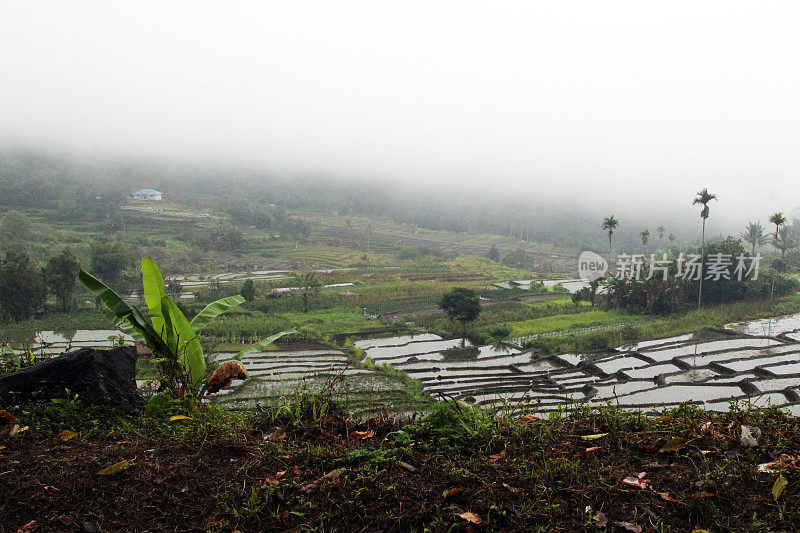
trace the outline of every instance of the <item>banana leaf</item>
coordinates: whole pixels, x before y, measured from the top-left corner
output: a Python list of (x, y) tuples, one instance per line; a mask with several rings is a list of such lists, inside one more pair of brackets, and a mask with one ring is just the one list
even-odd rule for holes
[(243, 297), (239, 295), (224, 298), (211, 303), (206, 306), (194, 317), (190, 323), (195, 332), (199, 332), (213, 319), (230, 309), (239, 305), (245, 301)]
[(265, 349), (276, 340), (286, 335), (297, 333), (293, 328), (292, 330), (283, 331), (269, 337), (261, 341), (255, 343), (249, 346), (237, 353), (232, 357), (232, 360), (240, 361), (245, 355)]
[(163, 330), (165, 325), (165, 319), (162, 312), (161, 305), (161, 299), (166, 295), (163, 278), (159, 268), (153, 259), (149, 257), (144, 257), (141, 262), (142, 272), (143, 289), (145, 300), (148, 306), (151, 321), (153, 329), (160, 334)]
[(202, 348), (193, 328), (180, 310), (168, 296), (163, 296), (161, 302), (162, 314), (164, 318), (167, 342), (170, 347), (177, 356), (177, 360), (189, 371), (193, 386), (198, 387), (205, 375), (206, 365)]
[(134, 338), (135, 341), (148, 345), (147, 337), (138, 329), (133, 326), (127, 319), (118, 317), (107, 308), (102, 310), (104, 314), (113, 325), (113, 327), (118, 329)]
[(117, 327), (123, 327), (125, 332), (131, 334), (135, 338), (149, 347), (156, 353), (163, 353), (167, 347), (161, 338), (136, 307), (128, 304), (121, 297), (99, 280), (80, 267), (79, 272), (79, 280), (104, 303), (109, 310), (117, 319)]

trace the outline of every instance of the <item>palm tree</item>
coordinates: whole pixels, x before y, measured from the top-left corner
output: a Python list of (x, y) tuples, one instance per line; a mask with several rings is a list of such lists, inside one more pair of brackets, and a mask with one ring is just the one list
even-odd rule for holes
[(612, 214), (610, 217), (606, 217), (603, 221), (602, 225), (602, 229), (608, 232), (609, 248), (609, 254), (611, 253), (612, 241), (612, 236), (614, 231), (619, 225), (619, 221)]
[(778, 232), (775, 244), (776, 247), (781, 250), (781, 257), (784, 257), (785, 252), (798, 246), (798, 238), (791, 230), (792, 228), (784, 224)]
[(744, 241), (751, 245), (751, 255), (755, 255), (755, 247), (764, 244), (766, 241), (763, 228), (759, 222), (754, 223), (749, 222), (746, 231), (741, 233), (740, 236)]
[(709, 216), (710, 212), (709, 202), (717, 199), (716, 195), (709, 193), (708, 188), (703, 188), (693, 200), (693, 205), (703, 205), (703, 209), (701, 210), (702, 226), (701, 249), (701, 254), (700, 281), (698, 295), (698, 308), (700, 308), (702, 303), (702, 289), (704, 273), (704, 258), (705, 236), (705, 229), (706, 221)]
[(772, 244), (777, 248), (778, 234), (781, 226), (785, 225), (786, 221), (787, 221), (782, 212), (777, 212), (770, 216), (769, 221), (770, 223), (775, 224), (776, 228), (775, 233), (772, 240)]
[(668, 237), (668, 238), (670, 242), (674, 242), (675, 241), (677, 237), (672, 233), (670, 233)]
[(643, 246), (647, 246), (647, 244), (649, 240), (650, 234), (649, 229), (646, 229), (639, 233)]
[[(776, 228), (775, 235), (773, 236), (772, 243), (778, 249), (778, 234), (780, 227), (786, 223), (786, 219), (782, 212), (777, 212), (770, 216), (769, 221), (770, 223), (775, 224)], [(770, 299), (772, 299), (774, 292), (775, 269), (773, 264), (772, 275), (771, 288), (770, 295)]]
[(659, 240), (659, 241), (663, 240), (664, 234), (666, 233), (666, 229), (663, 225), (659, 225), (657, 229)]

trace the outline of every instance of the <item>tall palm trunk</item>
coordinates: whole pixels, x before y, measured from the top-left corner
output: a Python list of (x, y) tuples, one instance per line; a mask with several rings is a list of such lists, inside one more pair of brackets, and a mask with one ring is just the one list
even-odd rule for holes
[[(770, 299), (773, 299), (774, 292), (775, 272), (775, 262), (773, 259), (772, 267), (773, 265), (772, 272), (771, 286), (770, 295)], [(777, 243), (779, 226), (776, 224), (775, 243), (777, 247)]]
[(700, 280), (698, 296), (698, 310), (701, 306), (702, 302), (702, 292), (704, 273), (704, 244), (705, 224), (706, 220), (707, 219), (703, 218), (702, 228), (701, 247), (701, 257)]

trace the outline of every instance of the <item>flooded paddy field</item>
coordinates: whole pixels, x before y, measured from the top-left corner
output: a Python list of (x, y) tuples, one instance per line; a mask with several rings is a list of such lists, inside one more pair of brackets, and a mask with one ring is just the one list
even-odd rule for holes
[(800, 314), (760, 319), (748, 322), (744, 322), (734, 323), (726, 325), (726, 329), (739, 333), (748, 335), (773, 336), (784, 336), (794, 340), (800, 340)]
[(34, 356), (46, 358), (53, 357), (74, 349), (85, 347), (92, 347), (107, 348), (115, 346), (122, 342), (131, 345), (134, 339), (118, 330), (81, 330), (47, 331), (12, 330), (7, 338), (0, 339), (0, 344), (6, 341), (16, 354), (30, 350)]
[[(248, 354), (241, 360), (249, 378), (244, 381), (235, 381), (216, 396), (216, 401), (231, 408), (239, 408), (275, 405), (281, 398), (301, 393), (315, 393), (330, 391), (334, 398), (353, 412), (355, 416), (364, 416), (382, 411), (392, 411), (407, 404), (403, 380), (392, 377), (381, 371), (362, 368), (352, 363), (347, 353), (321, 345), (292, 345), (279, 350)], [(234, 354), (222, 354), (215, 355), (217, 360), (224, 361)]]
[(700, 405), (710, 410), (727, 410), (732, 400), (761, 407), (769, 405), (785, 406), (792, 412), (800, 411), (800, 344), (789, 338), (737, 334), (732, 332), (705, 330), (700, 332), (624, 345), (609, 351), (585, 354), (562, 354), (541, 358), (509, 346), (480, 346), (469, 356), (453, 357), (448, 355), (461, 341), (437, 338), (431, 335), (360, 341), (359, 345), (366, 350), (366, 357), (389, 364), (419, 380), (424, 389), (435, 399), (463, 401), (486, 407), (507, 408), (520, 412), (540, 411), (544, 413), (577, 406), (610, 404), (625, 408), (669, 408), (685, 403)]
[[(242, 360), (249, 376), (246, 381), (237, 381), (218, 395), (216, 401), (234, 408), (267, 405), (298, 392), (328, 392), (357, 413), (406, 412), (425, 407), (409, 404), (409, 395), (401, 373), (387, 373), (380, 367), (386, 364), (418, 381), (425, 393), (435, 400), (458, 400), (485, 407), (511, 409), (516, 412), (550, 412), (564, 408), (610, 404), (624, 408), (670, 408), (687, 402), (712, 410), (728, 410), (732, 400), (756, 406), (777, 405), (800, 414), (800, 342), (788, 335), (796, 331), (798, 316), (772, 318), (771, 335), (753, 334), (764, 330), (764, 321), (736, 325), (736, 330), (708, 330), (623, 345), (611, 350), (591, 353), (569, 353), (540, 357), (508, 344), (477, 346), (429, 333), (355, 341), (355, 346), (364, 350), (364, 361), (354, 361), (348, 353), (320, 344), (285, 345), (276, 350), (250, 354)], [(120, 342), (133, 342), (116, 330), (80, 330), (59, 332), (47, 331), (26, 334), (10, 341), (17, 352), (27, 348), (47, 358), (83, 346), (109, 347)], [(215, 354), (216, 360), (225, 360), (233, 354)]]

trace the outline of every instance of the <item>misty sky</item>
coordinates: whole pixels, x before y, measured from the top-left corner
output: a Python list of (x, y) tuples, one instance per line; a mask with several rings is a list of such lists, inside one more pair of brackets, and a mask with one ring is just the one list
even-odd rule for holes
[(674, 205), (676, 216), (696, 215), (689, 204), (696, 190), (706, 185), (721, 198), (711, 211), (720, 220), (764, 220), (773, 210), (793, 211), (800, 203), (800, 9), (795, 2), (467, 2), (402, 1), (326, 2), (49, 2), (0, 0), (0, 142), (46, 146), (98, 155), (143, 155), (244, 163), (287, 174), (404, 181), (419, 184), (458, 184), (516, 190), (516, 198), (566, 197), (608, 206), (608, 211), (639, 211)]

